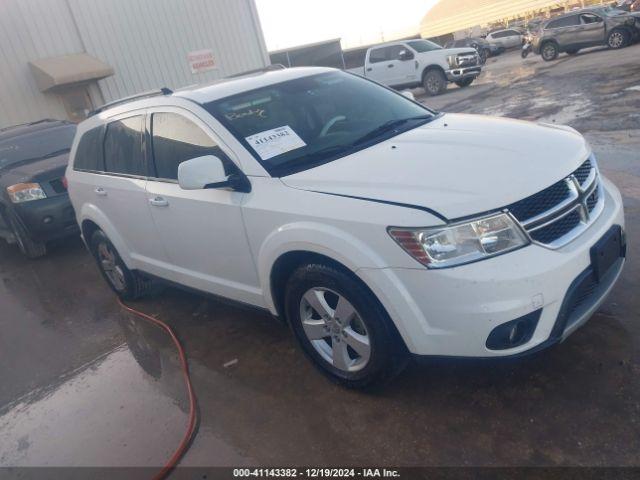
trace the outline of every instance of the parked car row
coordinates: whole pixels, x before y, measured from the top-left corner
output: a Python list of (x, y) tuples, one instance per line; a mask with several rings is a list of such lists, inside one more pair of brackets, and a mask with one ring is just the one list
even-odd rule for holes
[(599, 46), (607, 46), (612, 49), (624, 48), (633, 42), (637, 41), (640, 36), (640, 13), (629, 13), (622, 10), (610, 7), (596, 7), (577, 10), (545, 21), (536, 29), (530, 33), (530, 41), (534, 53), (540, 54), (545, 61), (555, 60), (559, 54), (565, 52), (570, 55), (574, 55), (584, 48)]

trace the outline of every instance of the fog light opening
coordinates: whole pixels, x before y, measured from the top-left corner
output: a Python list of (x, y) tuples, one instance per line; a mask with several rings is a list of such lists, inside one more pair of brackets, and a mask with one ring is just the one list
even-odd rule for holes
[(494, 350), (502, 350), (514, 348), (527, 343), (532, 337), (543, 309), (539, 309), (524, 316), (514, 320), (505, 323), (493, 329), (487, 339), (486, 344), (487, 348)]

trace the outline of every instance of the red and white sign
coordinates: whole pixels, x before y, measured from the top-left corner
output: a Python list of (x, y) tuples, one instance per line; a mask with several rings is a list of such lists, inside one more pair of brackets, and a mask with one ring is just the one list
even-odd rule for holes
[(199, 51), (188, 52), (187, 56), (190, 67), (193, 74), (198, 73), (209, 71), (216, 68), (213, 54), (212, 50), (197, 50)]

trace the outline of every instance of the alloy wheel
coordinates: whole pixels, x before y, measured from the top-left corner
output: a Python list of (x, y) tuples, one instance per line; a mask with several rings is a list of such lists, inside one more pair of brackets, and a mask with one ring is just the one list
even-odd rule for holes
[(303, 296), (300, 302), (300, 319), (306, 336), (317, 353), (327, 362), (337, 369), (347, 372), (355, 372), (361, 370), (368, 364), (371, 357), (371, 340), (366, 327), (361, 317), (355, 308), (344, 296), (326, 288), (315, 287), (308, 290)]
[(624, 43), (624, 37), (622, 33), (620, 32), (614, 32), (610, 35), (609, 40), (609, 46), (612, 48), (616, 49), (621, 47)]
[(101, 242), (98, 246), (97, 252), (98, 254), (98, 260), (101, 268), (114, 288), (119, 292), (126, 290), (126, 281), (124, 272), (116, 260), (116, 255), (107, 243)]
[(552, 45), (546, 45), (543, 50), (543, 57), (546, 59), (553, 59), (556, 53), (556, 48)]

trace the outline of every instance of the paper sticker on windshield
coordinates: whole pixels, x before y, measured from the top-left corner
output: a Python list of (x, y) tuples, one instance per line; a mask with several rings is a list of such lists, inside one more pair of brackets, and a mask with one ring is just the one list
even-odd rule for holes
[(287, 125), (258, 133), (245, 138), (251, 147), (257, 152), (261, 159), (266, 160), (284, 153), (306, 146), (306, 143)]

